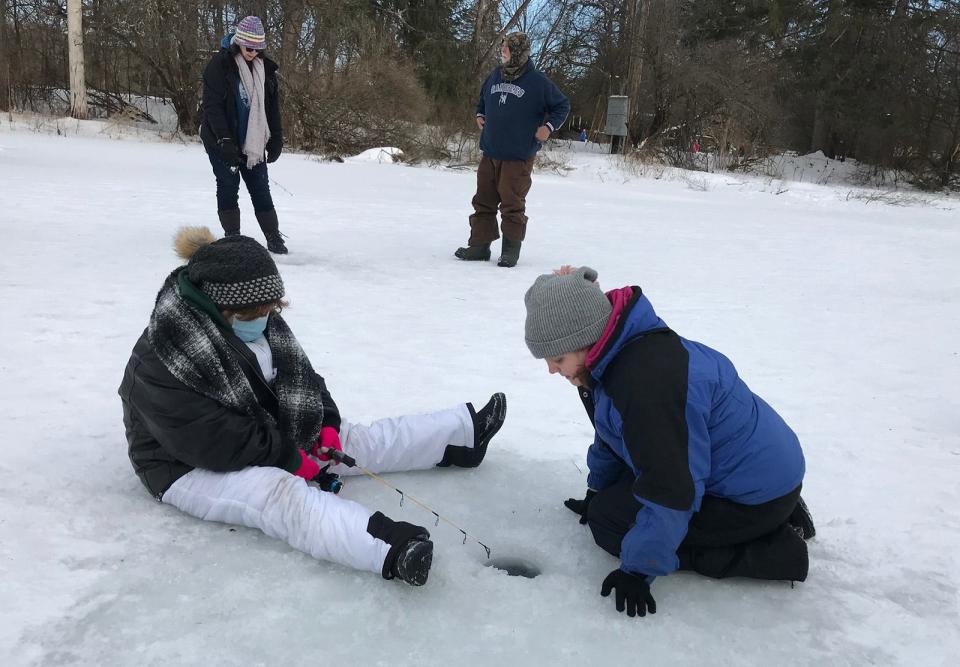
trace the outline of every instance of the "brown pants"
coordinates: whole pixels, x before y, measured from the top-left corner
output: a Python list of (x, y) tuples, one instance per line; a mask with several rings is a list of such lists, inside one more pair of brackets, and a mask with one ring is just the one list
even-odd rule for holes
[(524, 241), (527, 219), (525, 212), (525, 198), (531, 186), (533, 166), (535, 157), (525, 161), (513, 160), (494, 160), (483, 156), (477, 171), (477, 191), (472, 201), (475, 212), (470, 218), (471, 235), (468, 242), (469, 246), (487, 245), (499, 238), (496, 215), (499, 207), (503, 236), (513, 241)]

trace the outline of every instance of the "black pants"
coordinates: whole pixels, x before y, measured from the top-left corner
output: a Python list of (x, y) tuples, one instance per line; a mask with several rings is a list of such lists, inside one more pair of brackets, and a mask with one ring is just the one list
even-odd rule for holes
[(218, 211), (227, 211), (239, 209), (239, 185), (242, 177), (250, 196), (254, 209), (257, 213), (274, 210), (274, 205), (270, 191), (267, 166), (266, 162), (261, 162), (251, 169), (246, 168), (246, 156), (241, 156), (241, 164), (232, 172), (223, 159), (217, 147), (204, 145), (216, 179), (216, 195)]
[[(690, 570), (715, 578), (739, 576), (762, 579), (804, 581), (807, 573), (808, 561), (805, 541), (789, 526), (788, 519), (797, 504), (801, 488), (797, 488), (785, 495), (760, 505), (746, 505), (713, 496), (704, 496), (699, 512), (694, 513), (690, 521), (687, 535), (677, 551), (681, 570)], [(597, 493), (588, 507), (588, 524), (598, 545), (613, 555), (619, 557), (623, 538), (633, 525), (642, 505), (632, 493), (633, 476), (625, 473), (616, 484)]]

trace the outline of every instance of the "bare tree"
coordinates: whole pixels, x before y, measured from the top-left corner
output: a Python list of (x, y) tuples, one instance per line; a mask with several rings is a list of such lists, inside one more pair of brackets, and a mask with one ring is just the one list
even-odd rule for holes
[(285, 135), (290, 144), (317, 150), (353, 151), (381, 142), (416, 144), (419, 137), (467, 128), (472, 120), (464, 111), (495, 62), (499, 40), (509, 31), (520, 29), (532, 36), (533, 62), (563, 88), (584, 126), (600, 130), (609, 94), (626, 94), (630, 97), (629, 141), (679, 164), (690, 163), (689, 146), (695, 138), (714, 164), (735, 166), (767, 150), (822, 150), (904, 173), (923, 187), (960, 187), (960, 0), (535, 0), (116, 0), (0, 0), (0, 109), (62, 110), (62, 91), (69, 86), (72, 113), (82, 115), (84, 83), (90, 114), (141, 118), (129, 105), (137, 95), (173, 105), (183, 133), (196, 133), (201, 73), (226, 32), (245, 14), (261, 15), (268, 30), (269, 54), (280, 62)]
[(480, 79), (488, 68), (493, 56), (492, 48), (495, 43), (493, 35), (497, 33), (499, 18), (499, 0), (476, 0), (474, 11), (474, 26), (472, 44), (472, 79)]
[(84, 119), (88, 118), (88, 113), (83, 42), (82, 0), (67, 0), (68, 26), (69, 59), (71, 102), (70, 114), (73, 118)]
[(12, 85), (10, 49), (10, 42), (7, 13), (7, 0), (0, 0), (0, 110), (11, 110), (11, 89)]
[[(631, 116), (627, 126), (636, 128), (640, 126), (642, 122), (640, 101), (641, 87), (643, 80), (644, 51), (647, 34), (647, 22), (652, 0), (626, 0), (624, 7), (622, 49), (626, 64), (624, 76), (625, 80), (624, 93), (631, 102)], [(627, 147), (628, 153), (634, 142), (630, 142)], [(633, 139), (637, 139), (635, 131)]]

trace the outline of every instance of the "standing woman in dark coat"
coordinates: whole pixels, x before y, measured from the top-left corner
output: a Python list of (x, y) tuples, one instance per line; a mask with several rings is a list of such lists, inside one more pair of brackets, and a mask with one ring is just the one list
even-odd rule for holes
[(233, 35), (224, 38), (221, 49), (206, 66), (203, 77), (201, 138), (216, 176), (218, 215), (226, 237), (240, 234), (239, 183), (243, 178), (250, 195), (256, 216), (271, 252), (286, 255), (287, 249), (279, 230), (278, 218), (270, 192), (267, 163), (275, 162), (281, 154), (283, 143), (278, 91), (277, 64), (262, 53), (266, 45), (263, 25), (259, 17), (249, 16), (242, 19)]

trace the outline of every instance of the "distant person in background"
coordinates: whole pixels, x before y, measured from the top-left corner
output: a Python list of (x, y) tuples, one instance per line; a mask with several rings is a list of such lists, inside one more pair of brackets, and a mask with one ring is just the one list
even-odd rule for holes
[(271, 252), (285, 255), (288, 251), (279, 229), (278, 218), (270, 192), (267, 164), (275, 162), (282, 152), (283, 144), (276, 63), (263, 54), (266, 45), (263, 24), (257, 16), (247, 16), (241, 20), (233, 34), (225, 36), (220, 50), (206, 66), (203, 77), (201, 138), (215, 174), (218, 214), (225, 236), (240, 235), (239, 184), (242, 177), (250, 195), (256, 216)]
[(804, 581), (809, 567), (805, 540), (815, 536), (814, 524), (800, 495), (806, 464), (798, 438), (783, 419), (742, 381), (730, 360), (716, 350), (679, 336), (660, 319), (639, 286), (627, 286), (604, 293), (596, 283), (597, 272), (587, 267), (566, 267), (538, 277), (526, 293), (525, 342), (535, 358), (544, 359), (550, 374), (558, 373), (577, 388), (596, 433), (587, 455), (588, 489), (583, 500), (571, 498), (564, 504), (590, 526), (595, 542), (622, 563), (603, 580), (600, 593), (605, 597), (615, 590), (617, 611), (642, 616), (657, 609), (650, 589), (654, 579), (677, 570), (691, 570), (713, 578), (736, 577)]
[(469, 220), (471, 230), (467, 246), (458, 248), (454, 256), (467, 261), (488, 261), (491, 255), (490, 245), (499, 237), (497, 226), (497, 212), (499, 207), (503, 240), (498, 266), (514, 267), (518, 261), (528, 219), (525, 213), (526, 196), (530, 190), (535, 156), (541, 146), (566, 120), (570, 107), (567, 97), (529, 61), (530, 41), (525, 33), (515, 32), (506, 36), (500, 45), (501, 63), (484, 82), (476, 109), (476, 122), (481, 131), (480, 146), (483, 156), (477, 171), (477, 190), (472, 202), (475, 211)]
[[(272, 256), (252, 238), (236, 235), (216, 240), (207, 228), (185, 228), (178, 233), (174, 247), (187, 264), (171, 271), (159, 292), (148, 325), (134, 347), (119, 390), (131, 462), (142, 483), (156, 500), (200, 519), (255, 528), (311, 556), (420, 586), (427, 581), (434, 547), (425, 528), (389, 518), (309, 483), (325, 473), (320, 464), (343, 453), (371, 471), (384, 472), (451, 466), (476, 467), (483, 460), (488, 444), (505, 420), (506, 398), (498, 392), (477, 412), (469, 402), (427, 414), (382, 419), (368, 426), (344, 420), (326, 385), (280, 314), (286, 305), (284, 285)], [(348, 473), (339, 463), (332, 472)]]
[(581, 142), (586, 143), (588, 138), (587, 132), (586, 128), (582, 128), (580, 135), (580, 138)]
[(840, 138), (837, 142), (837, 145), (835, 153), (836, 159), (840, 161), (841, 163), (845, 162), (846, 156), (846, 148), (844, 139)]

